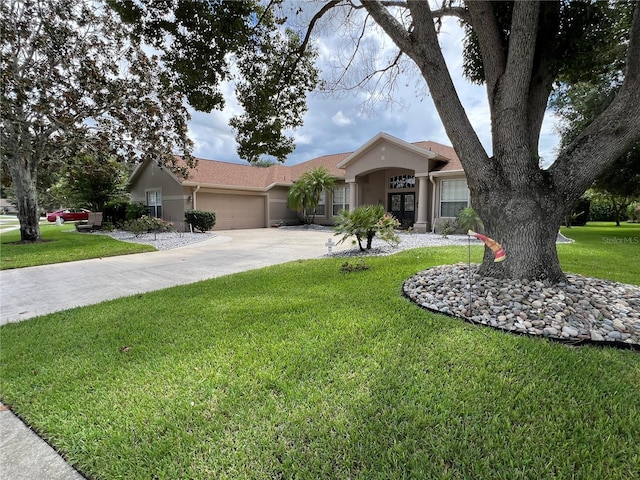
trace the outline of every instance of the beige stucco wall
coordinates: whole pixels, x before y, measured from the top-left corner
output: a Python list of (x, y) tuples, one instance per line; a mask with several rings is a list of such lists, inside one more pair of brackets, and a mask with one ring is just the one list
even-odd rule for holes
[(393, 143), (383, 140), (373, 145), (367, 150), (351, 161), (345, 168), (345, 179), (349, 180), (372, 171), (387, 169), (391, 166), (401, 166), (418, 174), (427, 174), (429, 170), (429, 159), (419, 153), (407, 150)]
[(299, 216), (297, 212), (288, 208), (287, 205), (287, 199), (289, 187), (281, 186), (277, 186), (269, 190), (269, 226), (280, 225), (288, 225), (297, 223), (299, 220)]
[(147, 191), (154, 190), (160, 190), (162, 195), (162, 219), (173, 222), (176, 230), (181, 231), (185, 230), (184, 213), (185, 209), (188, 208), (188, 200), (189, 190), (177, 182), (168, 172), (166, 167), (161, 167), (153, 162), (149, 162), (141, 166), (141, 170), (130, 194), (132, 203), (147, 203)]

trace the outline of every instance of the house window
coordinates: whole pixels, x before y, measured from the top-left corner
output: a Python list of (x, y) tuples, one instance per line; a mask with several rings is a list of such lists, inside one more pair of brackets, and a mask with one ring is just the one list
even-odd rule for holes
[(469, 206), (469, 192), (465, 178), (457, 180), (443, 180), (441, 183), (440, 206), (440, 217), (456, 217), (461, 210)]
[(339, 214), (343, 210), (349, 210), (349, 197), (350, 195), (349, 190), (349, 186), (342, 186), (336, 187), (333, 191), (333, 215), (335, 216)]
[(314, 213), (318, 216), (325, 216), (326, 214), (326, 193), (324, 190), (320, 195), (318, 204)]
[(415, 188), (415, 175), (401, 175), (389, 177), (389, 189), (398, 189)]
[(147, 191), (147, 203), (149, 216), (153, 217), (162, 218), (162, 194), (160, 190), (156, 190), (152, 191)]

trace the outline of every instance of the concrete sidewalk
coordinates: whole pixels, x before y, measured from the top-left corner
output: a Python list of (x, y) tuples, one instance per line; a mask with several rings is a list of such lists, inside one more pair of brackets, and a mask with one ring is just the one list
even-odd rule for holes
[[(137, 294), (301, 259), (317, 258), (327, 253), (326, 241), (333, 235), (328, 231), (285, 229), (256, 229), (218, 232), (216, 236), (203, 242), (172, 250), (80, 261), (20, 269), (0, 271), (0, 324), (23, 321), (36, 316), (80, 306), (85, 306), (120, 297)], [(82, 476), (65, 462), (63, 458), (14, 415), (0, 406), (0, 480), (83, 480)], [(347, 244), (332, 247), (336, 251), (352, 248)]]

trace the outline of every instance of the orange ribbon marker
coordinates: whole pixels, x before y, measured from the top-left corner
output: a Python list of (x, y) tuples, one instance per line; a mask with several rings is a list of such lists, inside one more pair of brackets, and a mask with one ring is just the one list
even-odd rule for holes
[(484, 235), (468, 230), (467, 234), (476, 238), (484, 242), (487, 247), (493, 251), (494, 255), (494, 262), (500, 262), (506, 259), (506, 255), (505, 251), (499, 243), (492, 239)]

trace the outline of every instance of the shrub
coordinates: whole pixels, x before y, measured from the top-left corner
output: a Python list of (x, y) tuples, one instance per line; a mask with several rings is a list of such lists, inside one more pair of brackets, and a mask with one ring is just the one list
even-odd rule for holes
[(443, 238), (447, 238), (451, 234), (455, 233), (456, 229), (456, 219), (447, 217), (440, 217), (436, 219), (434, 227), (434, 232), (443, 236)]
[(573, 204), (571, 211), (567, 215), (565, 221), (565, 225), (570, 228), (572, 225), (579, 226), (584, 226), (590, 218), (591, 204), (591, 198), (587, 195), (583, 195)]
[(468, 207), (461, 210), (458, 215), (456, 221), (458, 228), (462, 229), (466, 233), (469, 229), (477, 232), (482, 230), (483, 226), (482, 221), (474, 209), (470, 207)]
[(348, 261), (344, 262), (341, 267), (340, 272), (342, 274), (364, 271), (368, 270), (370, 267), (366, 264), (364, 260), (360, 259), (361, 260), (357, 263), (352, 264)]
[(193, 229), (196, 229), (202, 232), (205, 232), (212, 229), (215, 224), (216, 220), (216, 214), (213, 212), (197, 210), (186, 210), (185, 213), (185, 221), (190, 224)]
[(366, 250), (371, 249), (372, 241), (376, 235), (385, 242), (397, 245), (400, 241), (395, 231), (399, 226), (398, 220), (390, 214), (385, 213), (383, 205), (362, 205), (351, 212), (344, 210), (338, 215), (338, 223), (334, 228), (336, 235), (343, 234), (343, 238), (337, 243), (341, 243), (351, 236), (355, 236), (360, 250), (364, 252), (362, 242), (366, 237)]
[(634, 203), (630, 204), (627, 208), (627, 215), (630, 222), (636, 223), (640, 222), (640, 202), (638, 203)]
[[(127, 219), (127, 208), (130, 203), (125, 200), (113, 200), (106, 203), (103, 210), (103, 220), (117, 226), (122, 226)], [(104, 221), (103, 224), (104, 227)]]
[[(612, 202), (603, 195), (595, 194), (590, 196), (590, 215), (589, 219), (592, 221), (616, 221), (616, 210)], [(620, 220), (625, 220), (626, 218), (625, 212), (621, 213)]]
[(133, 219), (126, 222), (123, 226), (124, 230), (132, 232), (136, 238), (145, 233), (152, 232), (160, 233), (172, 230), (173, 223), (164, 221), (164, 220), (154, 217), (144, 215), (139, 218)]
[(145, 204), (141, 203), (136, 203), (127, 205), (126, 210), (126, 220), (135, 220), (148, 215), (148, 208)]

